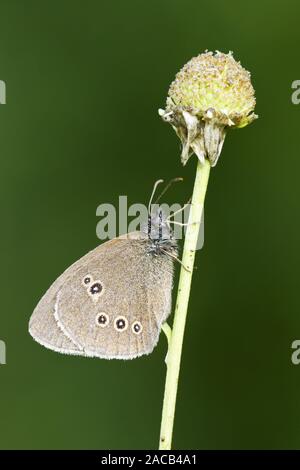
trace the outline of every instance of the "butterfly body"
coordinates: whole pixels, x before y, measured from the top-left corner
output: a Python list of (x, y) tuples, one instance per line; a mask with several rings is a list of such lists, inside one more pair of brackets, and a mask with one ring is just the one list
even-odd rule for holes
[(30, 333), (36, 341), (48, 348), (62, 353), (110, 359), (131, 359), (151, 352), (157, 343), (162, 324), (171, 312), (171, 294), (173, 282), (173, 271), (174, 257), (177, 253), (176, 241), (172, 239), (171, 231), (160, 214), (158, 223), (154, 216), (150, 218), (147, 229), (131, 233), (109, 241), (100, 245), (68, 268), (52, 285), (37, 305), (31, 317), (29, 327)]

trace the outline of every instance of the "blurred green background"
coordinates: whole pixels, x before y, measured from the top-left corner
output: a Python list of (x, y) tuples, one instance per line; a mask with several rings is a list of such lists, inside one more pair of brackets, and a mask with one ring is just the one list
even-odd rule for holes
[(165, 372), (166, 341), (163, 335), (153, 355), (132, 361), (109, 361), (60, 355), (43, 348), (33, 341), (27, 332), (29, 317), (41, 295), (65, 268), (99, 243), (96, 237), (96, 208), (102, 201), (117, 204), (119, 195), (128, 195), (129, 203), (147, 202), (153, 182), (159, 178), (184, 177), (184, 182), (171, 189), (164, 201), (185, 203), (191, 194), (196, 162), (195, 157), (182, 169), (179, 142), (171, 128), (158, 118), (157, 109), (164, 106), (168, 86), (181, 66), (193, 56), (206, 50), (234, 51), (235, 56), (252, 74), (260, 119), (246, 129), (229, 132), (219, 161), (210, 178), (205, 214), (205, 246), (198, 252), (184, 346), (174, 437), (174, 448), (225, 449), (300, 448), (300, 366), (291, 364), (291, 342), (300, 338), (299, 285), (300, 263), (299, 236), (299, 141), (300, 107), (291, 103), (291, 82), (300, 78), (299, 25), (300, 4), (296, 1), (211, 2), (165, 0), (139, 1), (55, 0), (51, 2), (0, 0), (0, 78), (7, 84), (7, 104), (0, 106), (1, 301), (0, 338), (7, 343), (7, 364), (0, 366), (1, 448), (42, 449), (114, 449), (157, 448)]

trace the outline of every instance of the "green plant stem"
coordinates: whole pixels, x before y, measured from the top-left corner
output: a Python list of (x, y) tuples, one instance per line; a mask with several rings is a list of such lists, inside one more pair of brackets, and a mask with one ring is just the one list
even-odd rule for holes
[(175, 313), (172, 332), (169, 332), (169, 345), (166, 363), (167, 363), (167, 368), (161, 426), (159, 449), (163, 450), (167, 450), (171, 449), (172, 437), (179, 375), (183, 340), (189, 299), (192, 279), (195, 255), (205, 197), (210, 171), (210, 163), (206, 159), (204, 164), (198, 162), (191, 205), (185, 239), (179, 282)]

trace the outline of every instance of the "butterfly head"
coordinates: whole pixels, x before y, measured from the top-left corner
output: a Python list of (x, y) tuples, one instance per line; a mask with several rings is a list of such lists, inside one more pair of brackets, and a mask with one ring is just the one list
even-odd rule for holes
[(177, 250), (177, 244), (176, 240), (173, 236), (173, 233), (167, 218), (161, 209), (158, 206), (158, 209), (148, 215), (148, 220), (147, 233), (149, 244), (148, 251), (155, 255), (169, 254), (168, 253), (176, 254)]

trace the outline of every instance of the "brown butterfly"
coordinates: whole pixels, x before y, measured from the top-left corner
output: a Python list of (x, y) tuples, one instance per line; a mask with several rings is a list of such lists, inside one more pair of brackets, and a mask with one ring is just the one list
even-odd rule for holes
[(157, 344), (162, 325), (171, 311), (171, 294), (173, 282), (174, 261), (177, 257), (177, 244), (172, 235), (169, 223), (162, 211), (159, 210), (148, 215), (148, 226), (144, 229), (108, 241), (91, 251), (68, 268), (53, 284), (39, 302), (30, 318), (29, 331), (33, 338), (45, 347), (61, 353), (111, 359), (132, 359), (142, 355), (151, 353)]

